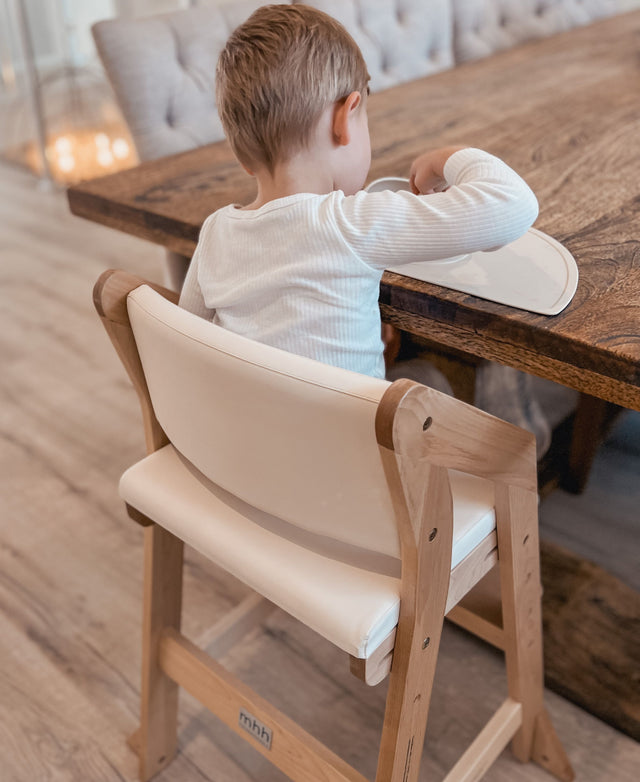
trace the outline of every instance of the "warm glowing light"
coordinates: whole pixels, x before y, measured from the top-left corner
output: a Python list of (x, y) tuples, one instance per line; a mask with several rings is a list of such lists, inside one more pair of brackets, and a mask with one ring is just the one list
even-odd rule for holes
[(56, 162), (58, 167), (62, 172), (67, 173), (72, 171), (75, 167), (75, 160), (72, 154), (64, 154), (59, 156)]
[(95, 135), (95, 142), (96, 146), (100, 149), (106, 149), (110, 146), (110, 142), (109, 137), (104, 133), (102, 132)]
[(61, 136), (56, 139), (54, 146), (56, 151), (59, 155), (68, 155), (71, 153), (72, 145), (71, 140), (65, 136)]
[[(89, 179), (132, 166), (138, 161), (132, 143), (126, 137), (122, 124), (94, 128), (78, 129), (48, 139), (46, 155), (53, 178), (66, 184), (76, 182), (82, 179)], [(36, 171), (40, 170), (35, 145), (31, 145), (27, 153), (29, 164)]]
[(112, 165), (114, 161), (113, 153), (107, 148), (102, 148), (98, 150), (96, 157), (98, 162), (102, 166), (106, 168)]
[(125, 139), (119, 137), (115, 139), (112, 144), (112, 149), (114, 156), (118, 159), (122, 160), (128, 157), (130, 153), (130, 147), (128, 143)]

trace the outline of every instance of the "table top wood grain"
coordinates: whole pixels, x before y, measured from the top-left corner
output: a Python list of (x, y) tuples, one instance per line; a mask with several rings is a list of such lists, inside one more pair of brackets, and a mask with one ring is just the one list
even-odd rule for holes
[[(540, 214), (535, 226), (561, 241), (575, 256), (581, 277), (571, 305), (556, 317), (541, 316), (391, 273), (384, 274), (380, 299), (383, 316), (398, 326), (485, 358), (499, 361), (640, 411), (640, 12), (633, 12), (531, 43), (369, 96), (369, 111), (373, 156), (370, 178), (406, 174), (413, 158), (430, 147), (462, 143), (482, 148), (503, 158), (528, 181), (540, 200)], [(247, 203), (255, 193), (254, 183), (235, 162), (226, 141), (149, 163), (70, 188), (69, 201), (73, 213), (191, 255), (202, 223), (212, 211), (229, 203)]]

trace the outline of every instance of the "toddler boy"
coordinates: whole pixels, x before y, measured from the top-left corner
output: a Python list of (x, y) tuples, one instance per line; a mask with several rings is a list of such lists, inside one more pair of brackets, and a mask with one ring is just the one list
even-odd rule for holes
[[(494, 249), (520, 237), (537, 217), (537, 200), (524, 181), (499, 159), (477, 149), (449, 147), (423, 153), (410, 167), (411, 192), (363, 192), (372, 157), (367, 120), (368, 72), (359, 48), (344, 28), (332, 17), (304, 5), (274, 5), (261, 7), (230, 36), (219, 58), (216, 77), (218, 111), (228, 139), (238, 160), (257, 181), (257, 197), (249, 206), (227, 205), (205, 220), (180, 298), (180, 305), (236, 333), (323, 362), (377, 377), (386, 376), (378, 301), (380, 279), (385, 268), (422, 260), (436, 260), (475, 251)], [(432, 386), (446, 388), (446, 381), (423, 360), (407, 374)], [(397, 366), (392, 377), (402, 374), (402, 366)]]

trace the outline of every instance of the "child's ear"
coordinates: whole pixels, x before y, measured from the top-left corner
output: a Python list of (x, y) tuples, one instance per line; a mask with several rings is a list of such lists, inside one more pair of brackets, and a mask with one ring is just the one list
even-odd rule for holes
[(356, 111), (360, 105), (362, 98), (360, 92), (354, 91), (345, 98), (335, 104), (332, 129), (334, 140), (339, 146), (345, 146), (349, 144), (351, 138), (350, 125), (350, 121)]

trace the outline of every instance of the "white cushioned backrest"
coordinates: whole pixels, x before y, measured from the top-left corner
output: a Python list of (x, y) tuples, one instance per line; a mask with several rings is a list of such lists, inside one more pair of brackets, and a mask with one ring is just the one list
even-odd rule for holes
[(156, 416), (175, 447), (206, 477), (251, 505), (309, 531), (373, 551), (400, 556), (396, 525), (375, 436), (376, 405), (390, 383), (332, 367), (257, 343), (223, 329), (172, 304), (144, 285), (129, 295), (128, 309)]
[(640, 0), (453, 0), (454, 26), (454, 49), (457, 62), (479, 58), (530, 39), (551, 35), (639, 5)]
[(370, 90), (375, 91), (437, 72), (452, 66), (453, 61), (451, 0), (306, 0), (306, 4), (328, 13), (342, 23), (360, 47), (371, 76)]
[(215, 72), (218, 56), (231, 32), (257, 8), (266, 4), (268, 0), (236, 0), (219, 5), (193, 8), (173, 13), (134, 20), (116, 19), (99, 22), (92, 28), (97, 48), (132, 136), (141, 160), (152, 159), (223, 139), (224, 135), (215, 104)]

